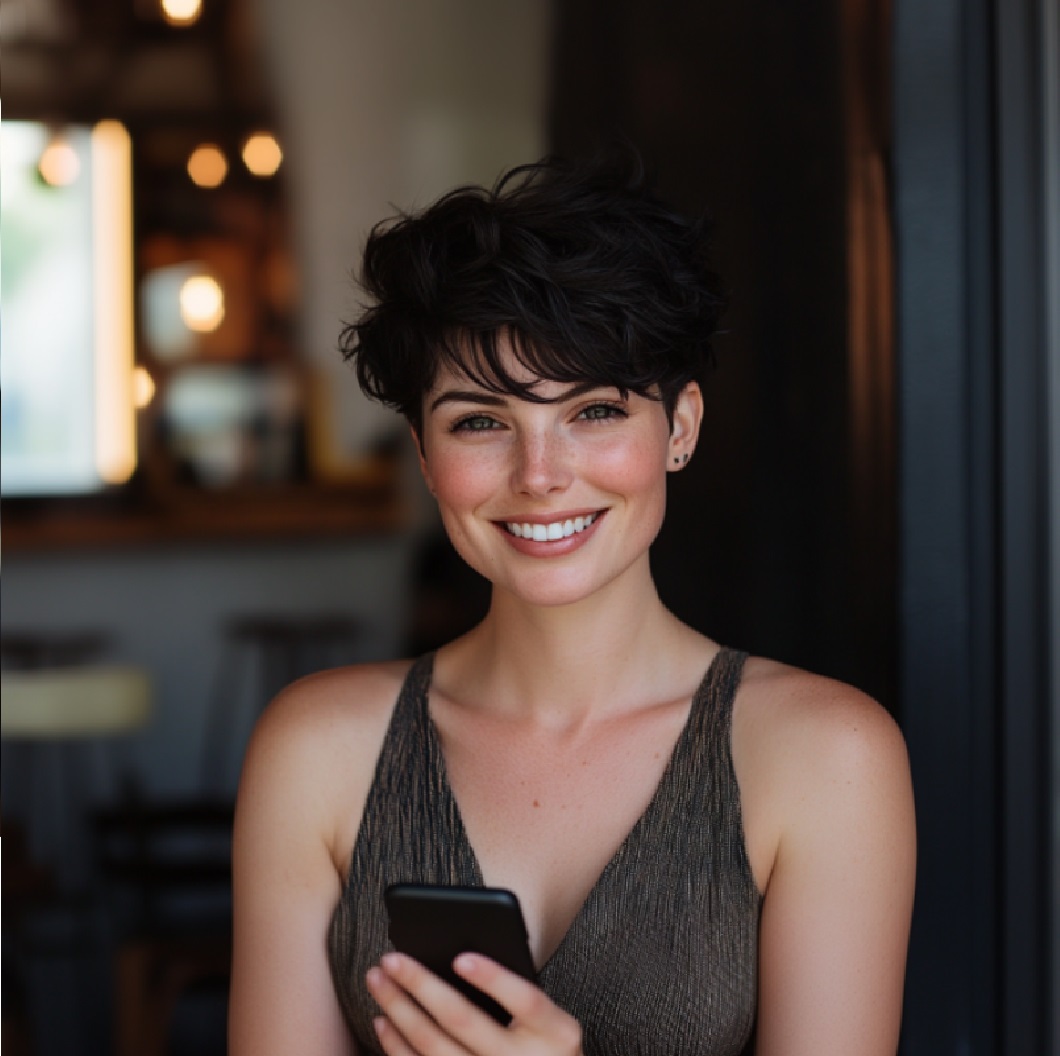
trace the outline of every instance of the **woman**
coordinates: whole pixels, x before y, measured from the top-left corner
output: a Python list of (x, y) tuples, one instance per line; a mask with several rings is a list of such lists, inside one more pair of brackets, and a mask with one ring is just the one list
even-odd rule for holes
[[(901, 736), (883, 709), (850, 687), (721, 646), (676, 619), (657, 597), (648, 552), (664, 517), (667, 474), (682, 471), (695, 450), (704, 405), (699, 385), (722, 300), (706, 265), (705, 232), (661, 206), (637, 171), (544, 164), (514, 170), (492, 190), (462, 188), (419, 215), (376, 228), (365, 251), (364, 284), (375, 301), (342, 342), (367, 392), (399, 409), (410, 423), (423, 474), (456, 550), (493, 585), (489, 613), (476, 628), (424, 658), (323, 672), (286, 689), (263, 716), (247, 753), (235, 828), (235, 944), (230, 1022), (234, 1054), (384, 1052), (389, 1056), (666, 1053), (844, 1056), (896, 1051), (914, 871), (914, 825), (907, 761)], [(387, 950), (383, 888), (407, 880), (508, 887), (520, 896), (539, 977), (528, 983), (478, 955), (458, 958), (456, 971), (498, 1001), (514, 1018), (503, 1028), (414, 961)]]

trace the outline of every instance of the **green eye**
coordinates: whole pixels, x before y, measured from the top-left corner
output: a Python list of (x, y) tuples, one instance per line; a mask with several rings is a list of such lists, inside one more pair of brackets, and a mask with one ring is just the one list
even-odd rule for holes
[(616, 417), (627, 417), (624, 408), (611, 404), (595, 404), (583, 409), (580, 413), (580, 417), (589, 420), (604, 420)]
[(482, 415), (473, 415), (459, 420), (452, 425), (452, 432), (463, 431), (467, 431), (471, 432), (480, 431), (487, 431), (497, 426), (496, 421), (488, 416)]

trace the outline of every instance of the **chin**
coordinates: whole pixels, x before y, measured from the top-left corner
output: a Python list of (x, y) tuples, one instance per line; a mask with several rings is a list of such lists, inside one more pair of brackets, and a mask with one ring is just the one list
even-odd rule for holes
[(557, 608), (577, 604), (603, 592), (612, 580), (605, 582), (579, 575), (566, 575), (555, 572), (544, 571), (536, 575), (518, 576), (506, 581), (494, 583), (494, 590), (522, 603), (543, 608)]

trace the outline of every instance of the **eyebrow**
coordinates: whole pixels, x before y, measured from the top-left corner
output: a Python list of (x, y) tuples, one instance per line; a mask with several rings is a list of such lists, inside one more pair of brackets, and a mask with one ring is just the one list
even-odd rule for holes
[(469, 403), (496, 407), (505, 405), (507, 401), (502, 396), (482, 391), (466, 390), (446, 390), (432, 401), (429, 408), (432, 412), (442, 405), (448, 403)]
[[(439, 407), (447, 403), (468, 403), (492, 407), (502, 407), (507, 404), (509, 397), (482, 390), (466, 390), (450, 389), (441, 393), (431, 402), (429, 410), (433, 412)], [(590, 380), (578, 383), (554, 397), (538, 401), (549, 404), (561, 403), (598, 389), (615, 389), (619, 387)]]

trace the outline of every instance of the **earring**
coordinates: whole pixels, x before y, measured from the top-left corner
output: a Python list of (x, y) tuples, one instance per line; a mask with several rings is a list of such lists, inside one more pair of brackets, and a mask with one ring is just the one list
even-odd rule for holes
[(674, 456), (673, 461), (674, 465), (678, 465), (682, 466), (688, 463), (689, 457), (689, 453), (685, 453), (681, 456)]

